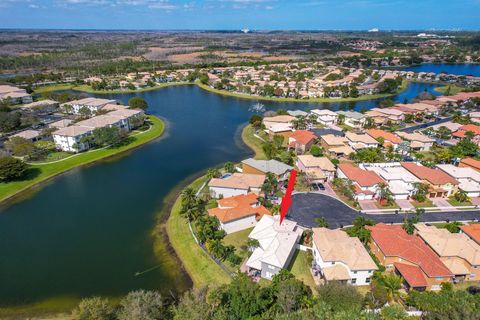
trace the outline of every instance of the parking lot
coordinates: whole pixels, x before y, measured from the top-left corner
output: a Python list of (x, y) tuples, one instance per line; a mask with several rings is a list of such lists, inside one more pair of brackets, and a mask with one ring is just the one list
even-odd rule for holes
[[(337, 199), (324, 194), (314, 193), (297, 193), (292, 196), (293, 203), (287, 214), (287, 218), (295, 221), (300, 225), (306, 227), (316, 227), (317, 225), (315, 218), (323, 217), (328, 223), (330, 228), (338, 228), (351, 225), (353, 220), (359, 216), (371, 219), (377, 222), (392, 223), (402, 223), (405, 216), (404, 214), (364, 214), (349, 207)], [(449, 220), (452, 221), (475, 221), (480, 219), (480, 209), (473, 211), (446, 211), (426, 212), (421, 216), (421, 220), (425, 222), (437, 222)]]

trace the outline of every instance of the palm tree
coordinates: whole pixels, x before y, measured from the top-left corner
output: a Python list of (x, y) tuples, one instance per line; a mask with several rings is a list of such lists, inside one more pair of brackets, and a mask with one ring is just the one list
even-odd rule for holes
[(386, 183), (380, 183), (378, 186), (378, 191), (380, 199), (381, 200), (386, 200), (388, 205), (391, 205), (394, 201), (393, 195), (388, 186)]
[(213, 178), (217, 178), (221, 175), (220, 174), (219, 170), (215, 168), (213, 170), (212, 168), (207, 170), (207, 174), (206, 175), (209, 180)]
[(210, 239), (208, 241), (207, 239), (206, 246), (207, 250), (216, 258), (218, 259), (222, 259), (224, 255), (225, 249), (220, 239)]
[(235, 172), (235, 166), (232, 161), (231, 163), (230, 161), (228, 162), (226, 162), (224, 166), (224, 169), (226, 172), (233, 173)]
[(363, 228), (358, 229), (356, 233), (356, 237), (365, 245), (369, 243), (371, 238), (371, 230), (369, 230), (363, 227)]
[(375, 222), (373, 220), (365, 218), (366, 217), (360, 216), (353, 220), (353, 226), (359, 228), (367, 226), (371, 226), (375, 225)]
[(460, 222), (456, 221), (455, 221), (453, 222), (448, 223), (445, 225), (445, 229), (452, 233), (458, 233), (462, 224)]
[(196, 199), (196, 195), (194, 189), (190, 187), (186, 187), (181, 193), (181, 199), (182, 205), (185, 205), (193, 203)]
[(314, 219), (317, 224), (317, 227), (322, 228), (329, 228), (329, 225), (327, 221), (324, 217), (318, 217)]
[(394, 274), (386, 274), (382, 276), (381, 276), (378, 281), (380, 285), (384, 287), (386, 289), (387, 293), (387, 298), (389, 302), (394, 301), (398, 296), (398, 290), (401, 288), (402, 280), (400, 277)]

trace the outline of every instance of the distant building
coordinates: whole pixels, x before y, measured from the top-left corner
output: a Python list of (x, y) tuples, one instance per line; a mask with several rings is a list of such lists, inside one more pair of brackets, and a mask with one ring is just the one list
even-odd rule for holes
[(79, 114), (81, 110), (85, 108), (93, 114), (97, 113), (100, 110), (107, 104), (116, 104), (115, 100), (106, 99), (102, 99), (89, 97), (84, 99), (76, 100), (61, 104), (60, 107), (65, 109), (66, 108), (71, 107), (71, 112), (75, 114)]
[(27, 103), (31, 103), (33, 100), (31, 95), (27, 93), (25, 89), (23, 89), (16, 87), (8, 85), (0, 85), (0, 101), (7, 101), (12, 104)]

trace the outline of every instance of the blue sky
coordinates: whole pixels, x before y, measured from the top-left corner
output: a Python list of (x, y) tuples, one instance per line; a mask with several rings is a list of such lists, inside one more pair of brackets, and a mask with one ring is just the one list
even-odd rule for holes
[(294, 1), (278, 0), (102, 0), (0, 0), (0, 28), (123, 29), (238, 29), (246, 27), (251, 29), (314, 30), (363, 30), (376, 27), (385, 30), (398, 29), (480, 29), (480, 0), (315, 0), (298, 0)]

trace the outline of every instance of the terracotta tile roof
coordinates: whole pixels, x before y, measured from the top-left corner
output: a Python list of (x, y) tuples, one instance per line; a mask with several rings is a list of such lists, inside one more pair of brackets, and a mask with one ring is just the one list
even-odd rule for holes
[(400, 263), (394, 263), (395, 267), (409, 285), (409, 286), (413, 288), (418, 287), (426, 287), (428, 284), (420, 268), (416, 266)]
[(460, 161), (460, 163), (461, 163), (474, 168), (480, 170), (480, 161), (472, 158), (465, 158)]
[(369, 129), (368, 131), (367, 129), (367, 134), (371, 136), (372, 138), (377, 139), (381, 137), (384, 138), (385, 142), (390, 142), (395, 144), (397, 143), (401, 143), (403, 140), (401, 138), (394, 134), (383, 130), (377, 129)]
[(429, 182), (434, 185), (441, 185), (449, 183), (456, 185), (460, 184), (458, 181), (449, 175), (442, 171), (438, 169), (434, 169), (416, 164), (412, 162), (401, 162), (402, 166), (409, 171), (418, 178), (422, 180), (425, 180)]
[(266, 214), (268, 215), (272, 215), (270, 211), (262, 205), (258, 205), (259, 203), (256, 195), (252, 193), (249, 194), (236, 196), (219, 200), (218, 201), (218, 207), (207, 210), (210, 216), (216, 216), (222, 223), (229, 222), (250, 216), (255, 215), (257, 221)]
[(250, 188), (260, 188), (265, 180), (265, 175), (250, 174), (238, 173), (234, 173), (233, 175), (227, 178), (215, 178), (211, 179), (208, 185), (210, 187), (217, 187), (230, 188), (243, 189), (247, 190)]
[(380, 183), (385, 182), (382, 178), (373, 171), (369, 171), (363, 170), (349, 163), (343, 163), (338, 165), (338, 167), (345, 175), (349, 179), (359, 184), (360, 186), (365, 187), (373, 186)]
[(298, 144), (302, 144), (305, 145), (317, 139), (316, 135), (313, 132), (305, 130), (297, 130), (295, 131), (287, 134), (289, 138), (291, 138), (295, 140)]
[(459, 128), (457, 132), (454, 133), (461, 133), (461, 132), (465, 133), (470, 131), (474, 133), (476, 135), (480, 135), (480, 126), (479, 126), (472, 124), (467, 124), (469, 125), (465, 125)]
[(478, 223), (474, 224), (464, 225), (460, 227), (462, 231), (479, 244), (480, 244), (480, 223)]
[(407, 234), (405, 230), (399, 225), (388, 225), (381, 223), (374, 226), (366, 226), (371, 232), (372, 241), (376, 243), (385, 256), (390, 257), (398, 257), (418, 266), (429, 277), (443, 277), (452, 276), (451, 272), (442, 262), (432, 249), (426, 245), (420, 237)]

